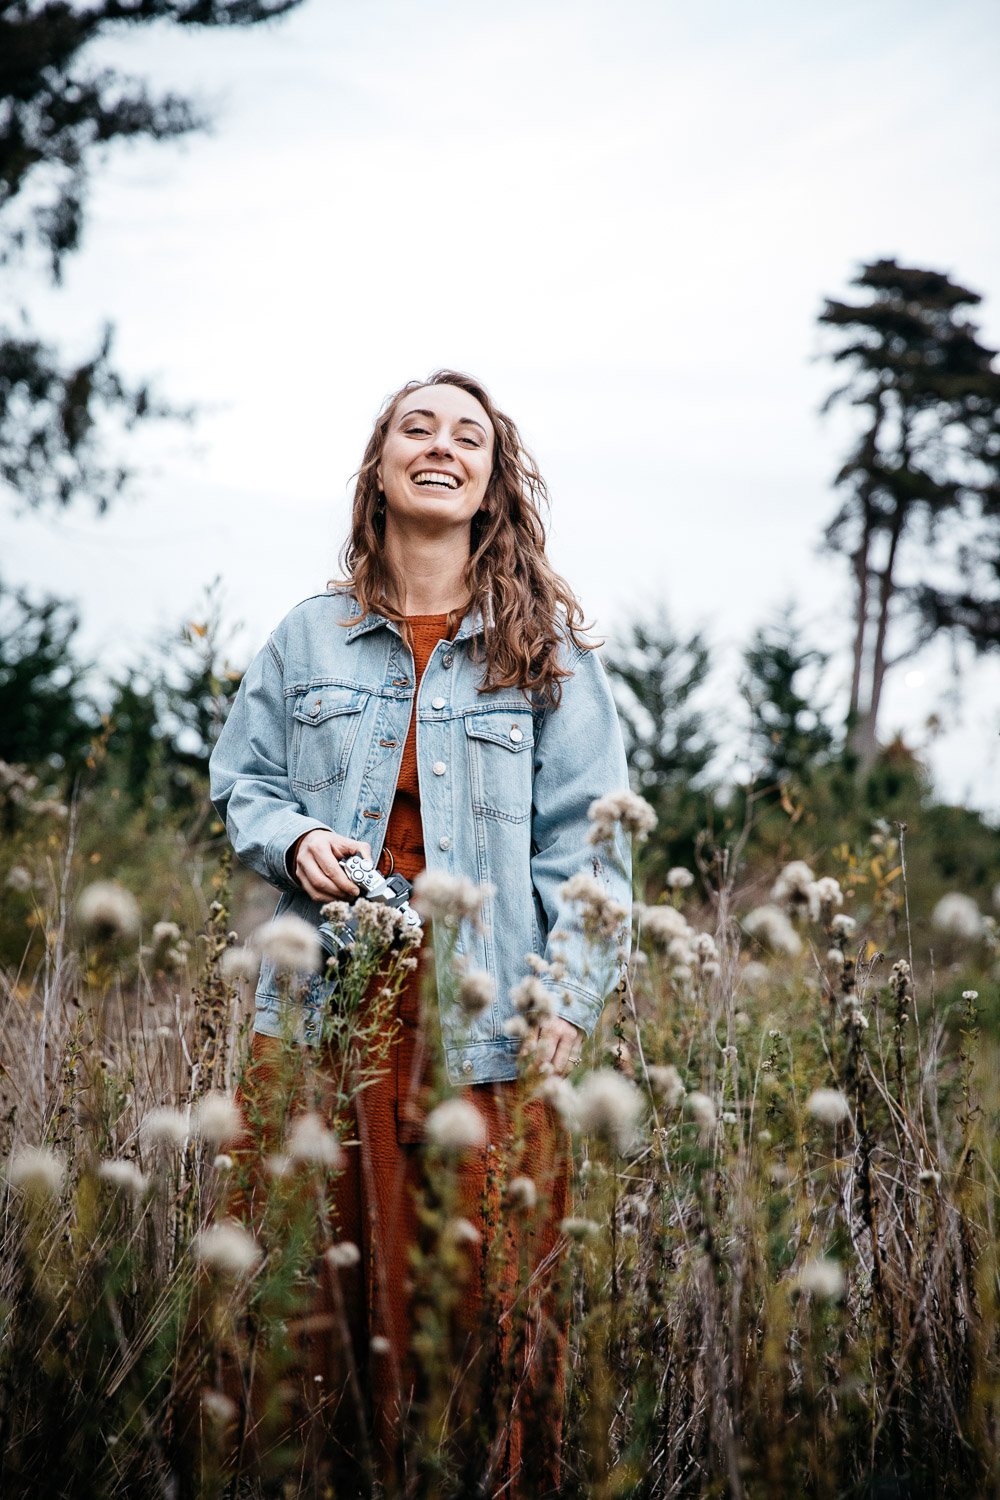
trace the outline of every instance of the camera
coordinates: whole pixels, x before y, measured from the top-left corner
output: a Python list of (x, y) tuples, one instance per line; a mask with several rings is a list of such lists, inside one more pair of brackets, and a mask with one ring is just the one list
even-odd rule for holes
[(400, 873), (383, 877), (371, 861), (357, 853), (339, 862), (347, 877), (359, 887), (359, 895), (349, 916), (345, 921), (335, 924), (329, 921), (323, 922), (317, 931), (324, 954), (340, 961), (349, 954), (357, 939), (359, 927), (358, 905), (365, 901), (388, 907), (400, 913), (403, 923), (400, 936), (412, 942), (418, 942), (422, 931), (421, 918), (408, 901), (413, 887)]

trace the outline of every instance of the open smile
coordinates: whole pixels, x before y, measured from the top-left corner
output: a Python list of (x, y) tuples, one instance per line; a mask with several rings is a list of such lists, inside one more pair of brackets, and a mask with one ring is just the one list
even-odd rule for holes
[(443, 471), (420, 471), (412, 477), (412, 482), (420, 487), (433, 488), (442, 488), (453, 491), (459, 489), (461, 482), (457, 476)]

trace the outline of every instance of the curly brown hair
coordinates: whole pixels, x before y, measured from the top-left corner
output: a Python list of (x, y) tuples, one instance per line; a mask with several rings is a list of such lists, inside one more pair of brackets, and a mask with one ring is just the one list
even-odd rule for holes
[(388, 430), (399, 401), (415, 390), (437, 385), (456, 386), (474, 397), (489, 415), (494, 434), (493, 466), (482, 507), (472, 519), (470, 556), (464, 575), (471, 607), (480, 609), (484, 624), (483, 647), (485, 666), (480, 692), (515, 686), (538, 695), (543, 702), (559, 703), (561, 683), (572, 672), (558, 661), (560, 647), (567, 641), (585, 651), (597, 644), (584, 637), (583, 611), (568, 584), (553, 570), (545, 555), (545, 528), (541, 510), (550, 508), (547, 488), (513, 421), (496, 407), (482, 383), (465, 374), (443, 368), (424, 380), (411, 380), (383, 402), (356, 480), (350, 534), (341, 552), (340, 565), (363, 614), (372, 609), (404, 628), (404, 617), (396, 602), (400, 594), (384, 551), (385, 511), (376, 475)]

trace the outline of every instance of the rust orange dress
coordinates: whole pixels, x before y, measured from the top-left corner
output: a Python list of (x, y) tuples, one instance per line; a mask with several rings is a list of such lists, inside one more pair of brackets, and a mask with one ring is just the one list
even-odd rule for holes
[[(487, 1146), (465, 1154), (458, 1165), (454, 1213), (473, 1224), (478, 1241), (466, 1230), (460, 1257), (464, 1270), (452, 1314), (454, 1348), (460, 1351), (453, 1408), (479, 1436), (465, 1445), (469, 1494), (486, 1474), (486, 1493), (531, 1496), (554, 1494), (558, 1488), (568, 1300), (556, 1290), (565, 1241), (558, 1226), (569, 1210), (570, 1143), (550, 1103), (526, 1096), (521, 1080), (466, 1086), (461, 1093), (482, 1112), (487, 1126)], [(419, 1363), (414, 1357), (413, 1252), (422, 1239), (419, 1206), (425, 1188), (421, 1098), (430, 1065), (430, 1040), (421, 1018), (420, 970), (412, 972), (395, 1003), (395, 1025), (379, 1077), (354, 1096), (349, 1117), (339, 1122), (348, 1163), (334, 1180), (336, 1235), (358, 1246), (359, 1263), (328, 1274), (325, 1261), (316, 1313), (310, 1320), (310, 1367), (330, 1395), (339, 1385), (344, 1399), (331, 1403), (339, 1415), (328, 1423), (333, 1462), (347, 1468), (356, 1460), (360, 1424), (366, 1424), (374, 1469), (391, 1495), (403, 1483), (401, 1434), (407, 1413), (425, 1397)], [(399, 871), (411, 881), (425, 868), (413, 713), (385, 840)], [(255, 1033), (251, 1062), (237, 1096), (247, 1118), (265, 1119), (282, 1043)], [(408, 616), (417, 687), (435, 643), (448, 635), (449, 616)], [(539, 1192), (536, 1210), (517, 1210), (505, 1199), (505, 1184), (515, 1175), (531, 1176)], [(334, 1329), (336, 1307), (349, 1326), (355, 1375), (350, 1388)], [(249, 1128), (234, 1151), (247, 1167), (268, 1144)], [(484, 1414), (498, 1402), (504, 1408), (492, 1425), (489, 1459), (483, 1449)], [(253, 1198), (244, 1194), (236, 1211), (253, 1218)], [(358, 1391), (364, 1392), (365, 1411), (356, 1411)]]

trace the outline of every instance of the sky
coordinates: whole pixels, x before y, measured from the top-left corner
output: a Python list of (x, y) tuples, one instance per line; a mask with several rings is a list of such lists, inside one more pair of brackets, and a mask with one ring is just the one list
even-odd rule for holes
[[(818, 414), (834, 378), (815, 319), (826, 295), (845, 296), (860, 262), (884, 255), (945, 270), (982, 293), (981, 335), (1000, 346), (1000, 210), (998, 206), (1000, 11), (992, 0), (841, 0), (835, 5), (733, 0), (510, 0), (501, 8), (476, 0), (310, 0), (278, 25), (237, 33), (135, 29), (94, 49), (94, 59), (191, 96), (214, 115), (213, 132), (175, 144), (117, 149), (95, 177), (86, 241), (57, 292), (9, 282), (43, 328), (72, 349), (88, 350), (106, 317), (116, 322), (119, 364), (200, 413), (196, 424), (147, 430), (130, 450), (144, 469), (134, 497), (98, 521), (79, 508), (57, 518), (3, 513), (3, 578), (78, 601), (84, 650), (111, 671), (201, 611), (204, 586), (219, 576), (235, 659), (243, 662), (295, 601), (324, 587), (346, 532), (350, 484), (382, 398), (405, 380), (444, 365), (474, 372), (521, 427), (553, 494), (549, 552), (604, 637), (663, 602), (681, 633), (704, 627), (716, 647), (715, 696), (735, 759), (746, 736), (738, 657), (754, 628), (795, 599), (804, 635), (834, 653), (826, 689), (836, 702), (849, 673), (850, 589), (845, 565), (818, 546), (837, 504), (831, 483), (850, 436), (846, 418)], [(882, 726), (927, 754), (941, 794), (1000, 813), (1000, 662), (976, 663), (938, 644), (891, 676)]]

